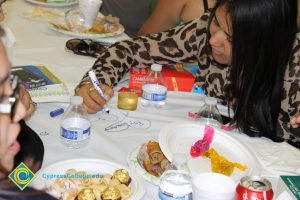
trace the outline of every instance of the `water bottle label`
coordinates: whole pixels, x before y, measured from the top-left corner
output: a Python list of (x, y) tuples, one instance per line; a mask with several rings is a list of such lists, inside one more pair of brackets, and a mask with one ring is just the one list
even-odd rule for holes
[(84, 130), (76, 128), (70, 128), (66, 129), (62, 127), (61, 128), (61, 137), (62, 137), (69, 140), (83, 140), (88, 138), (90, 134), (90, 128)]
[(162, 200), (192, 200), (192, 193), (184, 194), (180, 195), (176, 195), (168, 193), (164, 191), (163, 192), (160, 188), (159, 193), (159, 198)]
[(167, 94), (166, 92), (164, 93), (159, 94), (155, 93), (150, 93), (144, 90), (142, 90), (142, 98), (146, 99), (150, 101), (162, 101), (166, 100), (166, 96)]

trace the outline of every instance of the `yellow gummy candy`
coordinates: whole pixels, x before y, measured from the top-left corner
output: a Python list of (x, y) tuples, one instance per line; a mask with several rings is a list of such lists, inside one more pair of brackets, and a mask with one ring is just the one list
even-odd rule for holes
[(246, 170), (248, 168), (244, 165), (242, 165), (238, 163), (234, 163), (219, 155), (215, 149), (212, 148), (208, 150), (202, 155), (205, 158), (210, 158), (211, 160), (211, 167), (213, 172), (220, 173), (229, 176), (233, 173), (234, 167), (235, 167), (241, 170), (242, 171)]

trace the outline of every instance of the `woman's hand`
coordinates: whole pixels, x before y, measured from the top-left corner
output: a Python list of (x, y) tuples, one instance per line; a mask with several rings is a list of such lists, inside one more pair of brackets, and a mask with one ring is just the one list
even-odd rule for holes
[(101, 110), (106, 107), (107, 107), (107, 101), (113, 96), (114, 92), (112, 88), (106, 85), (102, 84), (101, 86), (102, 92), (103, 90), (104, 97), (101, 97), (97, 90), (94, 87), (91, 83), (89, 83), (82, 86), (77, 90), (76, 95), (84, 97), (83, 98), (83, 103), (88, 113), (95, 113)]
[(300, 112), (299, 112), (294, 116), (296, 117), (293, 117), (290, 121), (291, 127), (294, 128), (298, 128), (300, 125)]
[(19, 98), (22, 103), (24, 106), (26, 110), (26, 114), (25, 115), (24, 120), (29, 120), (32, 115), (36, 109), (36, 103), (33, 102), (29, 93), (26, 89), (21, 83), (19, 87), (20, 88), (19, 93)]

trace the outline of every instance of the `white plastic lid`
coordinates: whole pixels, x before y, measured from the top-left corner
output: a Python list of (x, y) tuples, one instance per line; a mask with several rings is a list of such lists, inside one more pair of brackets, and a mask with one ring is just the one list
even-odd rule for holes
[(156, 71), (161, 71), (162, 69), (162, 65), (158, 64), (152, 64), (151, 66), (151, 70)]
[(208, 105), (212, 105), (211, 106), (217, 105), (217, 99), (213, 97), (208, 97), (205, 99), (205, 103)]
[(76, 105), (81, 105), (83, 102), (83, 98), (80, 96), (71, 96), (70, 101), (71, 99), (71, 104)]
[(187, 158), (185, 154), (181, 153), (175, 153), (174, 155), (173, 153), (172, 160), (172, 164), (176, 166), (181, 165), (185, 163), (187, 163)]

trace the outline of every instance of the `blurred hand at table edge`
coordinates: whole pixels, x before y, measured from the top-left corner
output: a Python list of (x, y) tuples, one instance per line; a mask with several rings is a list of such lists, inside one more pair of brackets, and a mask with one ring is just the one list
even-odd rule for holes
[(300, 124), (300, 112), (299, 112), (294, 116), (296, 117), (293, 117), (290, 121), (291, 127), (294, 128), (299, 128)]
[(107, 101), (108, 101), (113, 97), (114, 93), (113, 89), (109, 86), (104, 84), (101, 85), (102, 92), (103, 90), (104, 97), (101, 97), (100, 95), (91, 83), (88, 83), (81, 86), (81, 87), (77, 89), (75, 95), (84, 97), (83, 98), (83, 102), (84, 106), (87, 111), (87, 112), (92, 114), (97, 112), (101, 110), (106, 107), (107, 107)]
[(24, 106), (26, 110), (26, 114), (25, 115), (24, 120), (29, 120), (33, 114), (36, 109), (36, 103), (32, 100), (30, 95), (28, 91), (26, 89), (21, 83), (19, 87), (20, 91), (19, 92), (19, 99), (22, 103)]

